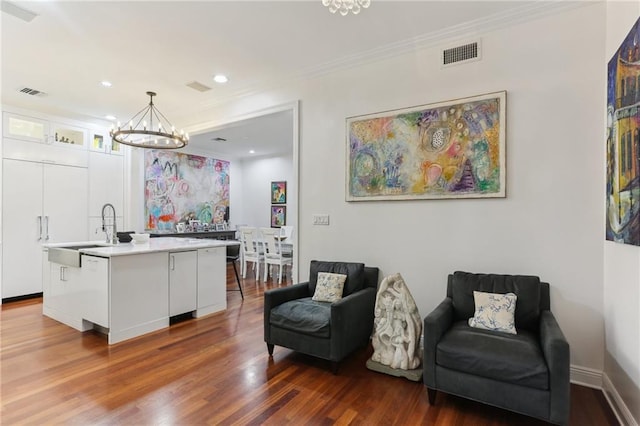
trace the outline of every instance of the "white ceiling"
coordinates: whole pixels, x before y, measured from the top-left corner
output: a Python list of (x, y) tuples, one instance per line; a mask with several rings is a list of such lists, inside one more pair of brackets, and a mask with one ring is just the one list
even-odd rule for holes
[[(532, 17), (558, 7), (556, 3), (524, 1), (372, 1), (370, 8), (357, 15), (332, 15), (318, 0), (308, 1), (126, 1), (17, 1), (12, 3), (39, 15), (29, 23), (7, 13), (1, 13), (1, 104), (85, 119), (103, 119), (108, 113), (125, 122), (148, 103), (147, 90), (158, 92), (153, 102), (177, 128), (191, 114), (291, 79), (314, 75), (440, 40), (455, 37), (456, 31), (486, 28)], [(266, 121), (249, 120), (210, 135), (238, 142), (259, 134), (264, 144), (273, 131), (275, 139), (282, 139), (273, 126), (270, 131), (248, 128), (253, 124), (264, 126)], [(198, 92), (185, 85), (193, 80), (213, 88), (206, 92)], [(24, 86), (47, 93), (43, 98), (19, 93)], [(211, 79), (217, 73), (226, 74), (231, 80), (223, 86)], [(206, 135), (192, 138), (195, 147), (212, 138)], [(101, 80), (110, 80), (114, 85), (107, 89), (100, 85)], [(286, 114), (274, 114), (281, 124), (287, 121)], [(285, 137), (291, 139), (291, 127), (288, 123)], [(249, 144), (236, 143), (241, 150), (247, 150)], [(232, 150), (231, 143), (215, 148)]]

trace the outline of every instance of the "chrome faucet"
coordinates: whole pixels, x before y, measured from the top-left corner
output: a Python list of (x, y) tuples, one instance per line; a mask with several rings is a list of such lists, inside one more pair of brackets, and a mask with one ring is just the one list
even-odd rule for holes
[[(101, 218), (102, 220), (102, 229), (106, 235), (106, 242), (112, 244), (117, 244), (118, 242), (117, 234), (116, 215), (115, 209), (113, 205), (107, 202), (102, 208)], [(109, 206), (112, 211), (113, 215), (113, 219), (111, 227), (112, 234), (110, 239), (107, 230), (107, 226), (108, 226), (105, 222), (105, 212)]]

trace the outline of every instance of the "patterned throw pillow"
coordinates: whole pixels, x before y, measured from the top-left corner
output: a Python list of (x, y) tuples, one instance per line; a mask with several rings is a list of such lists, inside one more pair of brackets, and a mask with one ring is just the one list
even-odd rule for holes
[(474, 317), (468, 319), (469, 326), (483, 329), (503, 332), (517, 335), (514, 319), (517, 297), (514, 293), (500, 294), (489, 293), (474, 291), (475, 312)]
[(312, 300), (316, 301), (333, 302), (341, 300), (345, 281), (348, 275), (331, 273), (319, 272), (318, 275), (316, 287)]

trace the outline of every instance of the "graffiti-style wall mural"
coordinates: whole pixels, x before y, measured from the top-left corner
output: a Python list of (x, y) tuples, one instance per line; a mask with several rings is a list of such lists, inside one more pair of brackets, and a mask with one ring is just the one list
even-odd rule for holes
[(191, 220), (198, 220), (202, 223), (211, 224), (223, 223), (225, 217), (225, 213), (229, 204), (229, 162), (201, 156), (156, 150), (147, 150), (145, 154), (145, 206), (146, 228), (153, 231), (173, 231), (177, 222), (187, 222)]
[(606, 239), (632, 245), (640, 245), (640, 111), (640, 17), (608, 64), (607, 113), (607, 142), (606, 227)]
[(346, 200), (351, 201), (409, 199), (497, 197), (505, 197), (505, 159), (506, 91), (462, 99), (347, 119), (347, 169)]

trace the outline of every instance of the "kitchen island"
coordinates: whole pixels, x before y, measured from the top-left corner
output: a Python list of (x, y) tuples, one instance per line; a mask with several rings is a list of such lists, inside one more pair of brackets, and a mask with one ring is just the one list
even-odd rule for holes
[(188, 313), (198, 317), (226, 309), (226, 246), (239, 244), (234, 241), (203, 239), (160, 237), (143, 244), (127, 243), (112, 245), (101, 242), (92, 242), (53, 244), (48, 247), (48, 268), (43, 285), (43, 314), (81, 331), (96, 329), (108, 335), (109, 345), (170, 326), (170, 317)]

